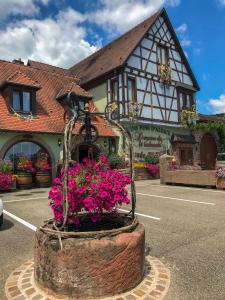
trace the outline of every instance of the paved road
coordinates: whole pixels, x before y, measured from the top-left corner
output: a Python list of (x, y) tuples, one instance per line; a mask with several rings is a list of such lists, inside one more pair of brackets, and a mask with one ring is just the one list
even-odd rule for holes
[[(225, 192), (207, 189), (203, 189), (167, 186), (160, 186), (158, 181), (142, 181), (137, 183), (137, 210), (140, 220), (144, 223), (146, 230), (146, 245), (150, 250), (150, 254), (160, 259), (171, 270), (171, 285), (165, 300), (225, 300), (225, 273), (224, 269), (225, 263)], [(22, 224), (9, 216), (5, 216), (5, 224), (0, 233), (0, 300), (5, 299), (4, 292), (4, 281), (13, 270), (25, 261), (32, 258), (32, 242), (35, 232), (26, 224)], [(5, 205), (5, 210), (33, 225), (38, 226), (46, 219), (52, 216), (48, 206), (47, 189), (34, 190), (7, 194), (2, 195)]]

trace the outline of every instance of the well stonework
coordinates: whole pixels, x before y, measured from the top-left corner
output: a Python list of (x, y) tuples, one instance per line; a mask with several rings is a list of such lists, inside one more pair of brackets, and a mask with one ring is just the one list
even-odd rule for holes
[(56, 238), (46, 240), (46, 233), (40, 230), (36, 231), (35, 240), (34, 263), (34, 277), (37, 284), (42, 288), (53, 294), (66, 295), (75, 299), (84, 299), (114, 295), (127, 291), (133, 288), (142, 280), (144, 272), (145, 250), (145, 232), (143, 224), (138, 224), (136, 228), (131, 232), (123, 232), (113, 236), (99, 238), (72, 238), (62, 239), (62, 249), (61, 251), (59, 240)]

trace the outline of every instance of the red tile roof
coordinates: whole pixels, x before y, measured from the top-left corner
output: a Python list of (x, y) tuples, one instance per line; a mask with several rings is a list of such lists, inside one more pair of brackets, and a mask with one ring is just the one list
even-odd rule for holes
[[(69, 76), (50, 71), (37, 69), (32, 67), (0, 60), (0, 83), (5, 83), (11, 76), (13, 81), (17, 78), (23, 79), (22, 83), (38, 83), (40, 86), (36, 93), (36, 111), (37, 115), (30, 121), (26, 121), (18, 118), (14, 115), (10, 113), (10, 108), (4, 93), (4, 89), (1, 90), (0, 99), (0, 131), (6, 131), (33, 132), (42, 133), (62, 134), (64, 131), (64, 119), (63, 121), (64, 110), (60, 103), (56, 99), (57, 94), (66, 86), (68, 86), (72, 81), (74, 88), (79, 95), (87, 97), (87, 92), (75, 83), (74, 77)], [(98, 117), (96, 125), (99, 131), (99, 136), (115, 136), (113, 131), (103, 118)], [(73, 133), (77, 133), (80, 126), (78, 123)]]
[[(66, 75), (75, 77), (77, 76), (73, 76), (69, 70), (67, 69), (62, 68), (55, 66), (40, 62), (31, 60), (28, 60), (27, 65), (32, 67), (35, 68), (45, 71), (49, 71), (54, 73), (58, 73), (64, 75)], [(79, 82), (79, 78), (77, 78), (78, 80)]]
[(33, 80), (28, 76), (20, 71), (16, 71), (15, 73), (10, 74), (10, 75), (5, 81), (3, 84), (15, 84), (29, 86), (36, 88), (40, 88), (40, 84), (36, 81)]
[(68, 93), (72, 92), (79, 95), (82, 94), (83, 97), (90, 98), (91, 100), (92, 96), (89, 92), (85, 91), (77, 84), (73, 82), (71, 82), (67, 84), (63, 86), (63, 87), (59, 92), (56, 97), (56, 99), (59, 99), (66, 96)]

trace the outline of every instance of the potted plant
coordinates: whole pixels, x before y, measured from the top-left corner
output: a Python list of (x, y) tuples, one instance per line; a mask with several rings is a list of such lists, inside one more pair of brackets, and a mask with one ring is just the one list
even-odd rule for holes
[(225, 168), (220, 167), (220, 169), (219, 167), (216, 171), (216, 187), (219, 189), (224, 189), (225, 187)]
[(35, 171), (32, 161), (29, 156), (23, 153), (21, 153), (17, 155), (16, 160), (17, 180), (17, 184), (19, 188), (24, 189), (31, 188), (32, 186), (33, 181), (32, 178), (32, 173), (36, 172)]
[(111, 167), (111, 168), (116, 169), (125, 169), (127, 167), (127, 163), (125, 162), (125, 158), (117, 154), (110, 154), (108, 158), (108, 161)]
[(36, 172), (35, 178), (36, 186), (39, 187), (49, 187), (51, 182), (51, 178), (50, 174), (51, 166), (48, 161), (48, 157), (49, 158), (47, 153), (40, 153), (37, 158), (37, 160), (35, 164)]
[(0, 190), (4, 190), (3, 191), (7, 190), (12, 186), (13, 182), (12, 167), (12, 163), (9, 161), (4, 160), (0, 160)]
[(159, 158), (158, 154), (150, 153), (146, 156), (145, 160), (146, 164), (145, 167), (148, 171), (152, 178), (157, 179), (159, 178), (160, 170), (159, 162)]

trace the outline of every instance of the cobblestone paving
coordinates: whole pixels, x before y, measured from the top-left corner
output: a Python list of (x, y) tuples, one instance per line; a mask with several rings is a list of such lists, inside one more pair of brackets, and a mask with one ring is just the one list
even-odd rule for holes
[[(137, 287), (130, 291), (116, 296), (103, 298), (97, 298), (103, 300), (148, 300), (163, 299), (167, 292), (170, 284), (170, 273), (169, 271), (162, 262), (155, 258), (150, 256), (146, 257), (145, 273), (144, 277), (142, 281)], [(48, 294), (44, 291), (38, 288), (34, 281), (33, 274), (33, 261), (28, 261), (11, 273), (11, 274), (6, 281), (5, 287), (5, 291), (7, 299), (12, 300), (23, 300), (27, 299), (32, 300), (57, 300), (76, 299), (74, 298), (62, 297), (58, 297), (52, 296)]]

